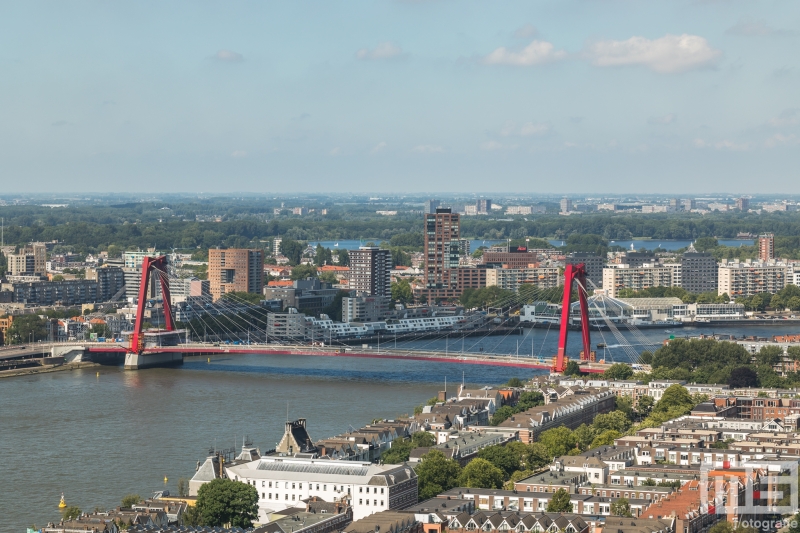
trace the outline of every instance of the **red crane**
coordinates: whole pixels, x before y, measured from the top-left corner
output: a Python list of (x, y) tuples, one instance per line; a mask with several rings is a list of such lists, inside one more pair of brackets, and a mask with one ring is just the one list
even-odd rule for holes
[(565, 278), (558, 350), (552, 370), (561, 374), (565, 371), (568, 358), (566, 350), (569, 327), (570, 303), (573, 282), (578, 281), (578, 298), (580, 307), (583, 348), (581, 355), (581, 360), (590, 361), (594, 360), (594, 354), (591, 350), (588, 310), (588, 305), (586, 295), (586, 273), (585, 264), (567, 264), (565, 270)]

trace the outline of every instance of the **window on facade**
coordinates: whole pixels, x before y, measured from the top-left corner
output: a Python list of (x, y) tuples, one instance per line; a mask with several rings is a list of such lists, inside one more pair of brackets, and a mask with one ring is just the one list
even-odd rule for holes
[(265, 499), (265, 494), (263, 491), (261, 494), (261, 498), (264, 499)]
[(369, 505), (369, 501), (370, 500), (366, 499), (366, 505)]
[(363, 503), (363, 499), (359, 499), (359, 505), (362, 505)]
[(285, 500), (288, 500), (288, 494), (285, 494)]
[(295, 499), (295, 495), (293, 493), (292, 495), (292, 501), (296, 500)]
[(359, 493), (362, 493), (363, 491), (363, 487), (359, 487)]
[(384, 494), (384, 488), (381, 488), (380, 491), (381, 494)]
[(381, 500), (380, 503), (381, 506), (385, 505), (384, 504), (384, 500)]
[(323, 486), (323, 491), (326, 491), (327, 489), (326, 487), (328, 486), (324, 485)]
[(268, 487), (271, 488), (272, 488), (272, 482), (271, 480), (268, 484)]
[(298, 488), (301, 489), (302, 489), (302, 483), (299, 483)]
[(295, 483), (292, 483), (292, 489), (295, 489)]

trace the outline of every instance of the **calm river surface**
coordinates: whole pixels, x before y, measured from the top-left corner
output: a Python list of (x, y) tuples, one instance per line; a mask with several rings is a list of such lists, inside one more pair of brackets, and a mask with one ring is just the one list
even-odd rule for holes
[[(59, 517), (57, 506), (62, 490), (68, 503), (86, 510), (115, 507), (126, 493), (137, 493), (144, 497), (166, 487), (175, 493), (179, 477), (192, 477), (196, 462), (205, 458), (209, 447), (228, 448), (241, 445), (242, 435), (248, 435), (261, 450), (273, 447), (282, 435), (288, 405), (290, 418), (306, 417), (311, 438), (322, 438), (347, 431), (349, 425), (359, 427), (378, 417), (392, 417), (414, 411), (413, 407), (441, 390), (446, 377), (451, 391), (463, 376), (468, 384), (500, 384), (514, 376), (529, 377), (541, 371), (426, 362), (292, 356), (234, 355), (225, 357), (188, 359), (182, 368), (126, 372), (116, 366), (82, 370), (0, 380), (0, 447), (7, 461), (0, 488), (0, 531), (16, 532), (34, 524), (40, 526)], [(464, 339), (464, 350), (503, 353), (522, 357), (555, 355), (558, 333), (554, 330), (527, 330), (523, 335)], [(637, 350), (653, 349), (671, 334), (679, 336), (713, 332), (710, 328), (683, 328), (667, 332), (663, 330), (645, 330), (637, 337), (625, 332)], [(766, 336), (800, 332), (796, 327), (716, 328), (717, 333)], [(609, 360), (627, 360), (628, 356), (609, 332), (592, 332), (592, 343), (605, 342), (611, 347), (604, 355)], [(398, 346), (461, 351), (461, 339), (415, 341)], [(576, 331), (570, 338), (570, 354), (578, 353), (580, 338)], [(389, 347), (394, 343), (388, 338), (381, 346)]]

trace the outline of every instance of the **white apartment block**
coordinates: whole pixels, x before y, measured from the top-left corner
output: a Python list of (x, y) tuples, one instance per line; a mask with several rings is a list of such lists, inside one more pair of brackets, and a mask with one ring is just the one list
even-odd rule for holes
[(739, 262), (738, 260), (730, 261), (723, 260), (718, 269), (718, 295), (727, 294), (732, 298), (752, 295), (765, 292), (776, 293), (786, 286), (789, 269), (787, 264), (780, 262), (767, 262), (755, 261)]
[(559, 269), (556, 267), (531, 267), (533, 268), (511, 269), (498, 268), (486, 270), (486, 286), (498, 286), (503, 289), (517, 292), (522, 285), (529, 285), (541, 289), (548, 289), (557, 287), (563, 284), (563, 276), (559, 275)]
[(506, 215), (530, 215), (532, 212), (532, 206), (508, 206), (506, 209)]
[(671, 269), (672, 273), (672, 281), (671, 286), (678, 287), (682, 287), (682, 263), (662, 263), (661, 266)]
[(418, 483), (414, 470), (406, 465), (379, 465), (366, 462), (300, 458), (285, 456), (266, 456), (255, 460), (225, 468), (228, 478), (252, 485), (258, 490), (260, 518), (291, 507), (305, 506), (301, 501), (315, 496), (328, 502), (349, 500), (353, 513), (353, 519), (357, 520), (377, 512), (393, 509), (401, 509), (418, 502)]
[(645, 214), (675, 212), (676, 210), (675, 206), (661, 205), (646, 205), (642, 207), (642, 213)]
[(609, 297), (617, 298), (621, 289), (630, 289), (637, 291), (653, 287), (662, 286), (668, 287), (673, 285), (674, 268), (646, 263), (640, 267), (631, 267), (627, 265), (613, 265), (603, 269), (603, 287)]

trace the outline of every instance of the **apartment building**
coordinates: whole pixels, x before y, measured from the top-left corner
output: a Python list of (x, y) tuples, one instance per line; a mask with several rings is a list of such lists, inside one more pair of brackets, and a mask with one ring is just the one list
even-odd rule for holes
[(349, 251), (350, 264), (349, 281), (349, 288), (357, 293), (372, 296), (391, 296), (391, 272), (392, 266), (391, 251), (373, 247), (362, 246), (357, 250)]
[(247, 292), (261, 294), (263, 287), (263, 270), (264, 258), (263, 251), (258, 249), (209, 249), (208, 277), (212, 297), (216, 300), (226, 293), (231, 292)]
[(7, 265), (8, 273), (12, 276), (22, 276), (29, 275), (42, 276), (46, 274), (46, 245), (43, 243), (35, 242), (28, 245), (18, 253), (7, 255)]
[(789, 270), (785, 263), (771, 261), (767, 262), (761, 261), (753, 261), (739, 262), (738, 260), (730, 261), (724, 260), (718, 267), (718, 287), (717, 291), (719, 295), (726, 294), (732, 298), (751, 296), (763, 292), (776, 293), (785, 287)]
[(760, 234), (758, 239), (759, 255), (759, 259), (764, 262), (767, 262), (775, 259), (774, 234), (770, 233)]
[(620, 289), (630, 289), (637, 291), (653, 287), (661, 286), (670, 287), (673, 282), (673, 269), (646, 263), (638, 267), (633, 267), (629, 265), (617, 265), (609, 266), (603, 269), (603, 287), (607, 295), (613, 298), (618, 297)]
[(461, 293), (458, 283), (460, 224), (460, 217), (449, 208), (437, 208), (435, 213), (425, 215), (425, 232), (424, 239), (425, 257), (424, 261), (425, 269), (424, 273), (425, 295), (430, 299), (453, 299), (459, 297)]
[(563, 278), (559, 273), (559, 268), (555, 267), (533, 267), (520, 269), (506, 268), (492, 268), (486, 269), (486, 286), (497, 286), (503, 289), (517, 292), (524, 285), (532, 286), (541, 289), (548, 289), (557, 287), (563, 284)]
[(709, 253), (701, 252), (697, 252), (691, 244), (689, 248), (683, 255), (681, 259), (681, 282), (680, 286), (687, 291), (696, 294), (713, 291), (716, 292), (718, 287), (718, 270), (716, 258)]

